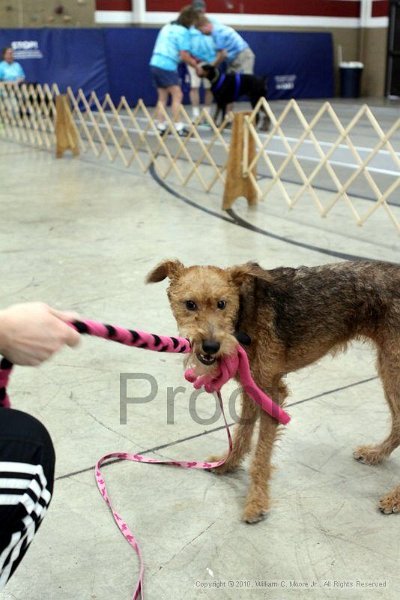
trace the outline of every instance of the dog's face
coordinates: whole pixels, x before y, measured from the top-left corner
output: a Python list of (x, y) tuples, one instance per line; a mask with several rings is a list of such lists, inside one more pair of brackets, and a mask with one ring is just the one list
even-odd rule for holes
[(219, 357), (233, 353), (237, 345), (237, 341), (234, 335), (239, 308), (239, 292), (245, 277), (249, 275), (251, 267), (246, 265), (223, 269), (212, 266), (193, 266), (186, 268), (179, 261), (169, 260), (161, 263), (150, 272), (147, 278), (146, 282), (157, 282), (169, 277), (170, 283), (167, 291), (172, 311), (177, 322), (180, 334), (190, 340), (192, 346), (193, 354), (199, 362), (208, 367), (214, 364)]
[(198, 66), (197, 71), (200, 77), (204, 77), (212, 81), (214, 80), (217, 74), (217, 70), (216, 67), (210, 64), (206, 63), (200, 63)]

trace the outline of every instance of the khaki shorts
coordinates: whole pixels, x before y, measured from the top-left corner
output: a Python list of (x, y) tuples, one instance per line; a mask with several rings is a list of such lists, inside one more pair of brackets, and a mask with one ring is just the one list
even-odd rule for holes
[(211, 83), (208, 79), (204, 78), (200, 78), (197, 74), (195, 68), (187, 64), (187, 68), (190, 76), (190, 84), (191, 88), (200, 88), (202, 84), (205, 90), (206, 89), (210, 89), (211, 87)]
[(227, 73), (234, 73), (253, 74), (254, 72), (255, 55), (250, 48), (246, 48), (236, 56), (234, 60), (228, 65), (227, 69)]

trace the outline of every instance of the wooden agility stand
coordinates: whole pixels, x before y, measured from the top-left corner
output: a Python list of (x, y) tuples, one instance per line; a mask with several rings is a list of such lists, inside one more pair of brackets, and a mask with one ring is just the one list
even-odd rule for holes
[[(255, 143), (252, 136), (247, 136), (247, 144), (245, 144), (245, 116), (251, 114), (247, 112), (239, 112), (234, 114), (231, 139), (227, 164), (225, 185), (223, 199), (223, 210), (231, 208), (236, 198), (242, 196), (246, 198), (250, 206), (257, 204), (258, 198), (258, 192), (251, 178), (243, 175), (243, 158), (247, 152), (247, 164), (250, 164), (255, 155)], [(255, 178), (255, 166), (251, 171)]]
[(61, 158), (66, 150), (71, 150), (74, 156), (79, 155), (78, 136), (72, 118), (68, 97), (65, 95), (58, 95), (56, 98), (56, 122), (55, 126), (56, 140), (56, 157)]

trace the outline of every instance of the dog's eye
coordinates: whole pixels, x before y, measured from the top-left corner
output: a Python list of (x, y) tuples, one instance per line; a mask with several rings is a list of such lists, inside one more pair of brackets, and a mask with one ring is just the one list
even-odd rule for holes
[(226, 306), (226, 301), (224, 300), (219, 300), (217, 303), (217, 308), (221, 310), (223, 310)]
[(197, 306), (195, 302), (191, 300), (189, 300), (185, 302), (186, 307), (189, 311), (193, 311), (197, 310)]

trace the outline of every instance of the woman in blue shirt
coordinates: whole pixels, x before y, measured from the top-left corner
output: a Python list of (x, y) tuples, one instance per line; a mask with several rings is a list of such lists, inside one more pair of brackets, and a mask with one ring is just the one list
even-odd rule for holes
[(0, 63), (0, 81), (8, 83), (15, 83), (17, 84), (23, 82), (25, 79), (25, 74), (20, 64), (14, 61), (13, 53), (13, 49), (10, 47), (5, 47), (2, 53), (2, 59), (3, 59)]
[[(199, 77), (195, 68), (188, 65), (188, 70), (190, 78), (190, 97), (192, 108), (192, 120), (195, 121), (200, 115), (200, 98), (199, 89), (202, 85), (204, 89), (204, 103), (207, 108), (211, 106), (213, 98), (210, 80)], [(196, 58), (199, 62), (205, 62), (209, 64), (213, 64), (217, 56), (214, 42), (211, 36), (205, 35), (195, 27), (193, 25), (190, 29), (191, 49), (191, 55)]]
[(177, 132), (181, 136), (186, 136), (188, 132), (183, 123), (179, 121), (179, 112), (183, 97), (178, 72), (178, 63), (182, 61), (195, 67), (198, 63), (190, 54), (190, 38), (189, 29), (197, 14), (191, 6), (183, 8), (178, 16), (177, 20), (162, 27), (157, 37), (150, 63), (152, 78), (158, 94), (158, 101), (155, 116), (158, 131), (162, 134), (166, 132), (167, 126), (161, 106), (165, 109), (170, 95), (172, 102), (171, 108), (172, 116)]

